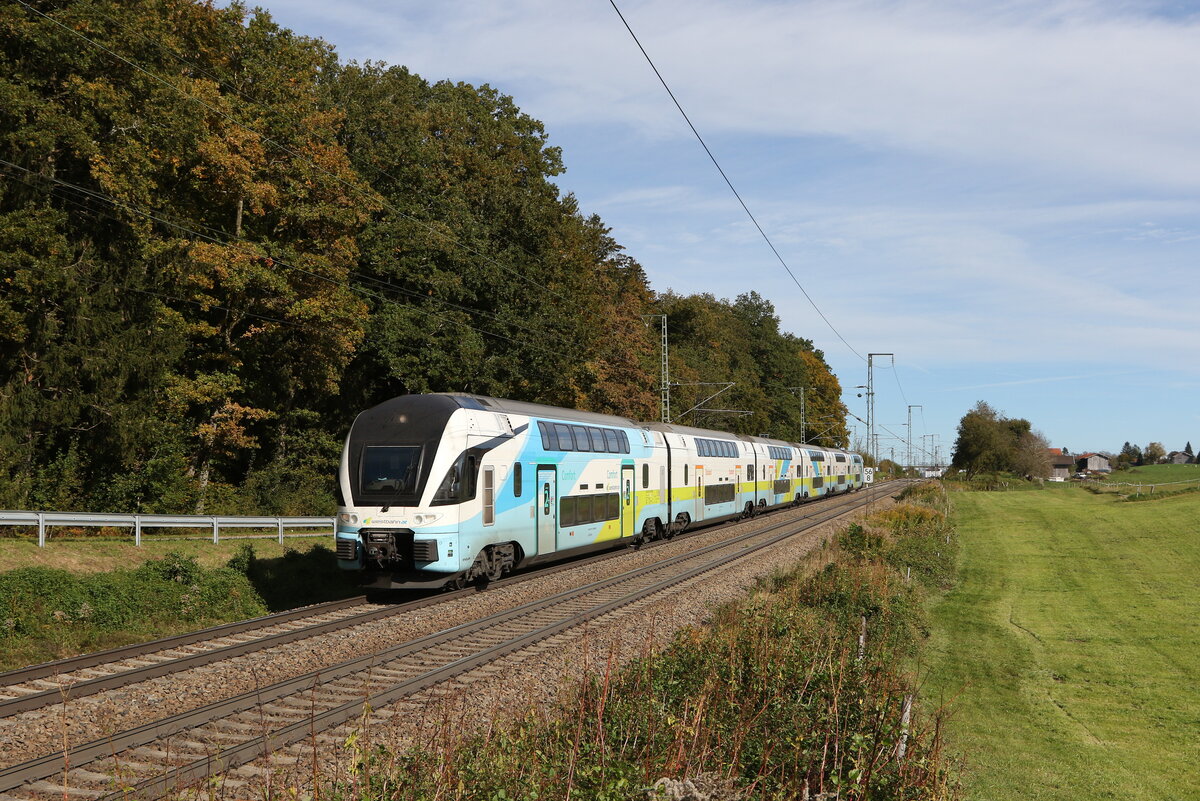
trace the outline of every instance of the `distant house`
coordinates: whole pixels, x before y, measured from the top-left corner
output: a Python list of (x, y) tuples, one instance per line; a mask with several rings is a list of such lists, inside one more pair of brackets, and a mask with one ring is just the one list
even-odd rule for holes
[(1062, 449), (1056, 448), (1049, 448), (1048, 453), (1051, 469), (1050, 480), (1055, 481), (1064, 481), (1069, 478), (1074, 468), (1074, 458), (1068, 454), (1063, 454)]
[(1110, 462), (1108, 458), (1098, 453), (1085, 453), (1075, 457), (1075, 463), (1079, 472), (1111, 472)]
[(1165, 461), (1169, 464), (1186, 464), (1192, 459), (1185, 451), (1172, 451), (1167, 456)]

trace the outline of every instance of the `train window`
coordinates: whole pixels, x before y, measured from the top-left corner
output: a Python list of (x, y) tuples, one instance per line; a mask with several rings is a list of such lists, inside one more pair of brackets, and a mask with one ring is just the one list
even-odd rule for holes
[(465, 474), (466, 494), (468, 498), (474, 498), (476, 493), (478, 466), (478, 457), (472, 454), (467, 457)]
[(416, 491), (417, 475), (421, 457), (421, 448), (417, 446), (365, 446), (361, 463), (359, 493), (390, 497), (410, 494)]
[(750, 481), (754, 480), (754, 465), (748, 463), (747, 468), (747, 480)]
[(631, 452), (630, 446), (628, 438), (627, 433), (623, 431), (618, 432), (621, 441), (622, 447), (621, 452), (627, 454)]
[(620, 441), (615, 430), (603, 429), (603, 434), (605, 442), (605, 451), (612, 453), (621, 453)]
[(695, 441), (698, 455), (703, 456), (707, 456), (707, 441), (697, 438)]
[(565, 496), (559, 499), (559, 525), (565, 527), (574, 525), (576, 521), (575, 515), (576, 503), (576, 498), (569, 496)]
[(483, 470), (482, 492), (483, 496), (483, 523), (485, 526), (494, 524), (495, 520), (494, 467), (490, 466), (485, 466)]
[(574, 450), (585, 452), (589, 452), (592, 450), (587, 430), (585, 427), (572, 425), (570, 428), (573, 433), (574, 443)]
[(592, 451), (602, 453), (607, 451), (603, 431), (597, 428), (588, 428), (588, 432), (590, 437)]
[(642, 483), (643, 489), (648, 488), (649, 484), (649, 464), (644, 462), (642, 473)]
[(605, 496), (607, 509), (606, 518), (612, 520), (620, 518), (620, 497), (618, 493), (610, 493)]
[(726, 443), (728, 452), (727, 455), (732, 458), (736, 458), (736, 443), (730, 442)]
[(522, 463), (516, 462), (513, 466), (513, 491), (514, 497), (520, 497), (522, 494)]
[(543, 421), (539, 421), (538, 426), (543, 449), (548, 451), (556, 449), (556, 444), (551, 425)]
[(555, 423), (554, 426), (554, 431), (556, 442), (553, 443), (556, 450), (573, 450), (572, 437), (570, 426)]
[(593, 496), (580, 496), (576, 498), (576, 507), (575, 514), (577, 524), (583, 524), (594, 522), (593, 509)]

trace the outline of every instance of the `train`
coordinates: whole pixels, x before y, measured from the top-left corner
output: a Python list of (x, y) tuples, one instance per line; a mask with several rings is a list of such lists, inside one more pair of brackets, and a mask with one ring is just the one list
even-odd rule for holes
[(430, 393), (398, 396), (360, 413), (350, 427), (339, 466), (336, 552), (339, 568), (360, 572), (364, 587), (377, 591), (407, 588), (459, 587), (500, 578), (516, 569), (599, 550), (672, 537), (685, 531), (864, 487), (862, 456), (846, 451), (665, 423), (645, 423), (623, 417), (470, 394)]

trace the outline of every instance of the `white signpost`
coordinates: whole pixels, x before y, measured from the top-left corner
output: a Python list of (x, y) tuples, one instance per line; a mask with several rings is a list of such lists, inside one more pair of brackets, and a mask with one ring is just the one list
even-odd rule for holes
[(864, 484), (872, 484), (874, 480), (874, 468), (870, 467), (864, 467)]

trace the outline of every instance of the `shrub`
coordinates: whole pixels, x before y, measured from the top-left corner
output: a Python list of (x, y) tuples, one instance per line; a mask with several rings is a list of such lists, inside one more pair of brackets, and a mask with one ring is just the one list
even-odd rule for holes
[(109, 642), (114, 634), (125, 640), (176, 628), (183, 622), (188, 627), (257, 616), (266, 612), (264, 603), (245, 576), (228, 568), (205, 569), (194, 558), (172, 554), (162, 559), (145, 562), (136, 568), (91, 574), (76, 574), (63, 570), (41, 567), (22, 568), (0, 574), (0, 637), (6, 642), (6, 652), (45, 650), (51, 657)]

